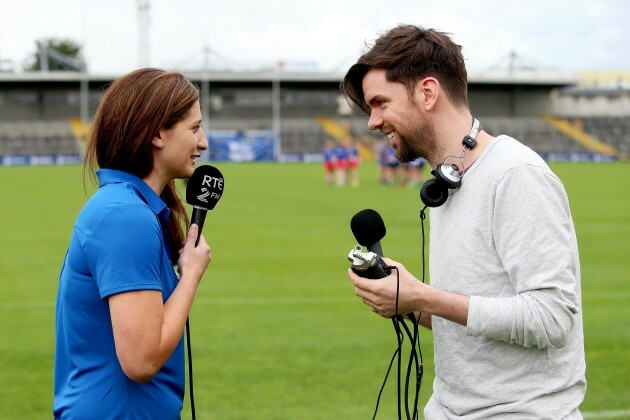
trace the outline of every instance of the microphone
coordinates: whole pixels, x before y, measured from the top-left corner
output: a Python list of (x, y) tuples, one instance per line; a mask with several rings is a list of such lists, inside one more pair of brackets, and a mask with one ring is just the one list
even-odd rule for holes
[[(386, 235), (386, 228), (383, 220), (379, 213), (372, 209), (364, 209), (353, 216), (351, 220), (351, 229), (356, 239), (361, 246), (366, 246), (369, 251), (377, 255), (376, 259), (368, 261), (357, 269), (353, 268), (355, 272), (363, 277), (370, 278), (381, 278), (391, 274), (391, 269), (382, 259), (383, 254), (380, 242)], [(350, 251), (349, 259), (353, 262), (352, 256), (361, 260), (362, 254)], [(416, 323), (414, 314), (411, 313), (407, 315), (412, 322)], [(402, 320), (402, 317), (397, 316), (397, 319)]]
[(199, 228), (198, 231), (198, 236), (195, 246), (199, 241), (207, 212), (215, 207), (223, 193), (224, 185), (224, 178), (220, 171), (216, 168), (210, 165), (203, 165), (196, 168), (193, 174), (188, 181), (186, 191), (186, 202), (194, 207), (191, 218), (191, 224), (197, 224)]
[(380, 240), (384, 238), (386, 234), (386, 229), (382, 218), (379, 213), (371, 209), (365, 209), (355, 214), (351, 220), (351, 229), (358, 243), (363, 246), (367, 247), (368, 251), (373, 252), (378, 255), (383, 256), (382, 246), (381, 248)]
[[(193, 174), (188, 180), (186, 190), (186, 202), (193, 207), (191, 219), (191, 224), (198, 224), (198, 236), (195, 245), (196, 247), (199, 242), (207, 211), (214, 208), (223, 194), (224, 184), (224, 178), (220, 171), (215, 167), (208, 165), (203, 165), (196, 168)], [(195, 414), (193, 384), (192, 353), (190, 339), (190, 325), (188, 317), (186, 323), (186, 334), (188, 354), (189, 370), (189, 387), (192, 415), (194, 420)]]
[[(359, 212), (352, 217), (350, 225), (355, 238), (359, 244), (349, 253), (348, 258), (352, 263), (352, 270), (360, 276), (365, 278), (376, 279), (385, 277), (389, 275), (391, 271), (382, 259), (382, 249), (380, 241), (386, 234), (386, 229), (383, 221), (381, 217), (375, 210), (370, 209), (366, 209)], [(367, 247), (368, 253), (361, 252), (362, 246)]]

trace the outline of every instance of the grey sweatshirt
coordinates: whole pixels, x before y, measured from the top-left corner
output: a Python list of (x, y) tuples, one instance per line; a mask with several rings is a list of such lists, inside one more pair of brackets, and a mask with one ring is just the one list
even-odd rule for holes
[(424, 411), (426, 419), (476, 419), (499, 418), (530, 419), (581, 419), (579, 408), (586, 390), (579, 259), (576, 237), (567, 197), (563, 185), (536, 153), (510, 137), (498, 136), (464, 175), (461, 188), (453, 191), (445, 204), (430, 212), (430, 282), (434, 287), (470, 297), (467, 327), (433, 316), (432, 321), (434, 338), (436, 375), (431, 398)]

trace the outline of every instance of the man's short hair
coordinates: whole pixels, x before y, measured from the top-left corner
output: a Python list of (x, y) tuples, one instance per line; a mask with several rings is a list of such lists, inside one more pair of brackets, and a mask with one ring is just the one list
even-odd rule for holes
[(439, 81), (451, 103), (459, 107), (468, 107), (467, 92), (467, 75), (461, 46), (453, 42), (447, 33), (412, 25), (399, 25), (379, 37), (369, 51), (361, 56), (353, 66), (349, 69), (340, 86), (342, 93), (369, 116), (370, 106), (365, 102), (362, 84), (364, 76), (372, 69), (385, 69), (387, 81), (401, 83), (406, 86), (409, 94), (413, 95), (416, 83), (426, 77), (434, 77)]

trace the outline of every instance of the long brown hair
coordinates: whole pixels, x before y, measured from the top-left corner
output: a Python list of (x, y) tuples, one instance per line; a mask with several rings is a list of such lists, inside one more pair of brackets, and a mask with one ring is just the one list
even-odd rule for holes
[(378, 39), (367, 53), (363, 54), (349, 70), (340, 85), (341, 92), (369, 116), (370, 110), (369, 105), (365, 102), (362, 85), (363, 79), (369, 70), (377, 68), (386, 69), (386, 79), (390, 82), (398, 82), (405, 85), (411, 98), (415, 85), (418, 81), (426, 77), (435, 77), (444, 88), (446, 95), (454, 105), (468, 107), (467, 92), (467, 73), (463, 56), (461, 52), (462, 47), (451, 40), (449, 34), (432, 29), (427, 29), (412, 25), (400, 25), (385, 33)]
[[(85, 159), (83, 169), (85, 183), (85, 174), (89, 171), (91, 180), (96, 181), (96, 167), (121, 170), (145, 179), (153, 167), (152, 139), (158, 135), (160, 129), (168, 129), (186, 117), (187, 112), (195, 102), (199, 101), (199, 89), (180, 73), (153, 68), (143, 68), (134, 71), (114, 81), (106, 90), (93, 119), (88, 137)], [(160, 196), (171, 210), (169, 221), (169, 233), (172, 245), (172, 260), (177, 261), (178, 251), (185, 238), (183, 227), (189, 225), (189, 219), (184, 205), (177, 191), (173, 180), (167, 184)]]

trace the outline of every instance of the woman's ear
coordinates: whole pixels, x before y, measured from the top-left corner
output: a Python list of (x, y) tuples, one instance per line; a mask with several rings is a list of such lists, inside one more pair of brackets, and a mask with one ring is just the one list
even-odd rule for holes
[(157, 148), (161, 148), (160, 149), (164, 147), (164, 142), (161, 136), (161, 133), (157, 132), (159, 133), (152, 139), (152, 145)]

